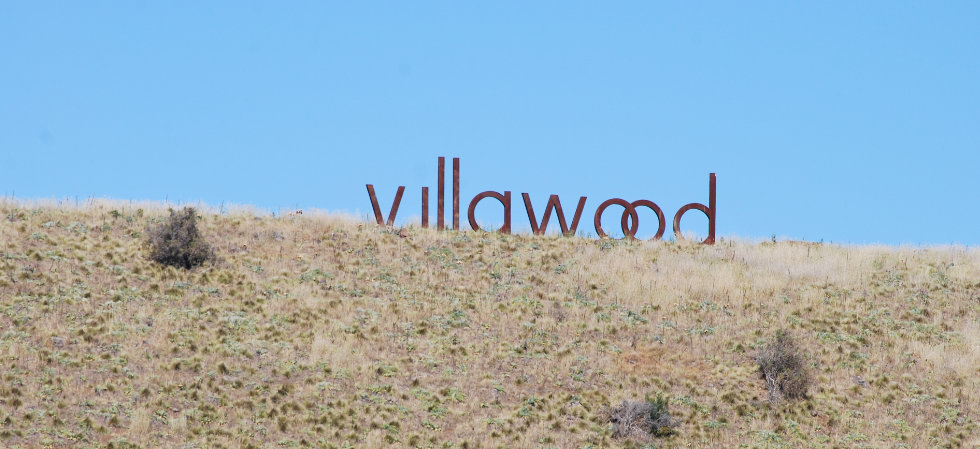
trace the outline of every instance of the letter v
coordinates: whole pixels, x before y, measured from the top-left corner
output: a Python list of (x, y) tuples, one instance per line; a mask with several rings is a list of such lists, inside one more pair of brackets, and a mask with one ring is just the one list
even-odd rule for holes
[[(366, 186), (372, 205), (376, 220), (379, 225), (384, 226), (385, 224), (375, 192), (374, 188), (372, 184), (367, 184)], [(396, 193), (394, 200), (387, 219), (387, 226), (392, 226), (394, 222), (405, 187), (403, 186), (399, 186)]]

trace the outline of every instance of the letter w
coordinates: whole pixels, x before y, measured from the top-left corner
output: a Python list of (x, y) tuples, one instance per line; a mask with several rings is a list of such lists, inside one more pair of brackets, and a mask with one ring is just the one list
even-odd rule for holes
[[(366, 186), (372, 205), (375, 217), (378, 224), (384, 226), (385, 224), (373, 185), (367, 184)], [(387, 219), (387, 226), (392, 226), (394, 222), (405, 187), (403, 186), (399, 186), (396, 193), (394, 200)]]
[(536, 219), (528, 193), (522, 193), (527, 213), (533, 233), (540, 235), (545, 234), (552, 210), (555, 210), (563, 235), (567, 236), (571, 236), (575, 234), (579, 220), (583, 211), (586, 200), (585, 196), (580, 197), (570, 228), (567, 226), (566, 221), (558, 195), (551, 194), (539, 226)]

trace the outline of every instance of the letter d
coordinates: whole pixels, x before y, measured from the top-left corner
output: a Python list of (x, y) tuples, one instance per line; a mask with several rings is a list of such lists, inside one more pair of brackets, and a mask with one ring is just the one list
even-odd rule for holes
[(717, 209), (716, 200), (716, 173), (710, 173), (709, 184), (709, 206), (699, 203), (690, 203), (681, 207), (675, 215), (673, 221), (673, 225), (674, 235), (676, 240), (684, 240), (680, 228), (680, 221), (682, 216), (687, 212), (691, 210), (698, 210), (704, 213), (708, 219), (708, 236), (701, 242), (705, 244), (715, 244), (715, 221)]

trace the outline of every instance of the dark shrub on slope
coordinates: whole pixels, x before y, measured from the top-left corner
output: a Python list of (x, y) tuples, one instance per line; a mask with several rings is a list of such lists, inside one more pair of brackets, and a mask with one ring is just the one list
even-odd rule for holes
[(213, 257), (213, 250), (200, 234), (197, 225), (197, 216), (194, 208), (186, 207), (177, 212), (171, 210), (169, 218), (164, 222), (148, 230), (148, 238), (150, 246), (150, 259), (154, 261), (165, 265), (188, 269), (198, 266), (209, 260)]

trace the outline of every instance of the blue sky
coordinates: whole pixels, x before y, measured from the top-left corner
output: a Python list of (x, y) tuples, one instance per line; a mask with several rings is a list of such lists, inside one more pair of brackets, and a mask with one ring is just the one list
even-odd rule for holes
[[(568, 211), (580, 195), (589, 197), (580, 229), (589, 230), (595, 206), (611, 197), (655, 200), (670, 218), (686, 202), (707, 202), (708, 173), (718, 173), (718, 235), (765, 239), (771, 236), (864, 244), (980, 244), (976, 199), (980, 184), (980, 2), (673, 2), (669, 3), (475, 2), (32, 2), (0, 2), (0, 192), (20, 198), (95, 197), (250, 204), (269, 209), (314, 208), (370, 214), (365, 183), (375, 184), (385, 213), (397, 186), (407, 187), (398, 222), (419, 216), (420, 186), (430, 186), (435, 204), (436, 156), (461, 157), (463, 203), (483, 190), (514, 191), (514, 228), (528, 229), (520, 192), (530, 192), (539, 216), (549, 193), (560, 194)], [(500, 220), (500, 207), (487, 200), (478, 210), (487, 223)], [(707, 221), (693, 214), (685, 216), (684, 228), (704, 235)], [(641, 212), (641, 236), (653, 233), (651, 213)], [(616, 223), (619, 213), (611, 209), (603, 223)]]

